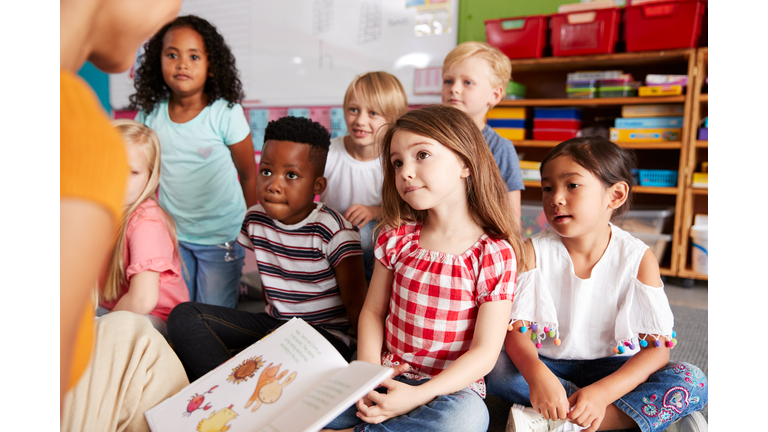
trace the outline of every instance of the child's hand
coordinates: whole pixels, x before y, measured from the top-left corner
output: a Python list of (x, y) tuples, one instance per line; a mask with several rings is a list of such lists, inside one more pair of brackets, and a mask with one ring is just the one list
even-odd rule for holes
[(582, 427), (589, 427), (583, 432), (593, 432), (597, 430), (603, 421), (606, 411), (607, 405), (611, 402), (604, 400), (600, 392), (593, 387), (587, 386), (577, 391), (569, 398), (569, 402), (573, 407), (568, 417), (570, 421)]
[(405, 414), (422, 405), (429, 403), (431, 399), (424, 396), (419, 390), (420, 386), (413, 386), (396, 381), (392, 379), (387, 379), (381, 385), (387, 389), (387, 393), (382, 394), (375, 391), (370, 392), (364, 398), (357, 402), (358, 411), (357, 416), (362, 420), (371, 424), (377, 424), (394, 417)]
[(366, 206), (359, 204), (355, 204), (350, 206), (344, 216), (351, 223), (359, 228), (363, 227), (366, 224), (375, 217), (371, 207)]
[(556, 420), (563, 420), (567, 418), (569, 411), (569, 401), (565, 390), (559, 379), (548, 370), (540, 375), (535, 379), (530, 382), (530, 398), (532, 406), (547, 419)]

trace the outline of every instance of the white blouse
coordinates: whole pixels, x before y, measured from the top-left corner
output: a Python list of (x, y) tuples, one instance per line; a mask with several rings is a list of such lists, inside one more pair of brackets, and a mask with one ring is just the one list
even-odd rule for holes
[(536, 256), (536, 268), (519, 275), (511, 315), (512, 322), (523, 320), (527, 334), (536, 334), (535, 343), (540, 343), (539, 352), (543, 356), (556, 359), (595, 359), (621, 355), (627, 356), (635, 354), (645, 342), (639, 340), (639, 334), (673, 337), (673, 316), (664, 289), (645, 285), (637, 279), (639, 266), (648, 245), (611, 223), (612, 235), (606, 250), (593, 269), (590, 278), (582, 279), (575, 275), (573, 263), (559, 235), (550, 228), (537, 234), (531, 238)]

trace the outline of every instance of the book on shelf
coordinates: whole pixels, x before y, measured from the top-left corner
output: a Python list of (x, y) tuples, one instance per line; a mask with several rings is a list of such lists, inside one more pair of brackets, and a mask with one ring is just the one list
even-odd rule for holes
[(176, 431), (180, 430), (204, 432), (225, 431), (313, 432), (319, 430), (394, 373), (391, 368), (358, 361), (347, 363), (334, 347), (320, 333), (301, 319), (293, 318), (264, 338), (244, 350), (169, 398), (144, 413), (152, 432)]

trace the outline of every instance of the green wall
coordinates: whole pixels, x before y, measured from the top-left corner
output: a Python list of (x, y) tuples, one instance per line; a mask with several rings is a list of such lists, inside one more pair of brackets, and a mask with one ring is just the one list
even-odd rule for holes
[(517, 17), (531, 15), (556, 13), (559, 6), (565, 4), (578, 3), (578, 0), (460, 0), (459, 5), (458, 43), (469, 41), (486, 41), (484, 19)]

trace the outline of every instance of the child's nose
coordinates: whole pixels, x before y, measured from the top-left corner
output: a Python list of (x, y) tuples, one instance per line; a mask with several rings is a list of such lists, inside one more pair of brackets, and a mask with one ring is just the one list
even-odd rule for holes
[(282, 185), (279, 179), (273, 177), (273, 179), (269, 182), (267, 186), (267, 190), (271, 193), (281, 193), (282, 189)]

